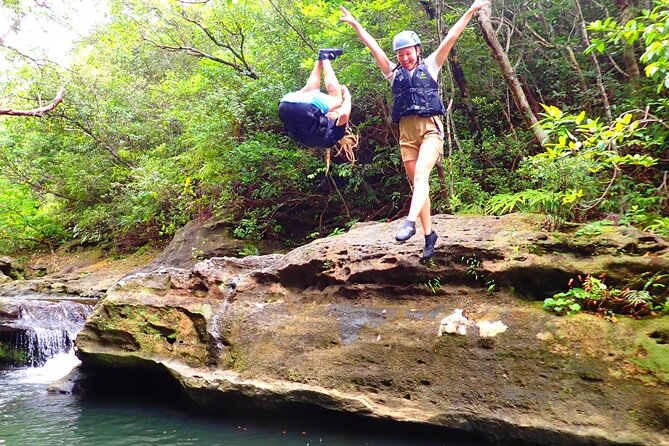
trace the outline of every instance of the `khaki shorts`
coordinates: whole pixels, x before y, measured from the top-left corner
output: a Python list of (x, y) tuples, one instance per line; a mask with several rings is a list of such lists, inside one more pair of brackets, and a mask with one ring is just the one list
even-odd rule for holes
[(424, 117), (413, 115), (402, 117), (399, 122), (400, 138), (400, 149), (403, 162), (414, 161), (418, 159), (419, 150), (436, 150), (443, 157), (443, 147), (444, 135), (442, 119), (438, 116)]

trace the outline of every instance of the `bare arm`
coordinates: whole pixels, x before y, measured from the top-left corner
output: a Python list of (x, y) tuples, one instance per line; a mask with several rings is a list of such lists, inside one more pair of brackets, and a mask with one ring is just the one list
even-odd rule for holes
[(340, 9), (342, 13), (341, 21), (350, 24), (356, 32), (363, 43), (369, 48), (379, 67), (386, 78), (392, 73), (393, 64), (377, 42), (362, 26), (351, 14), (345, 7), (341, 6)]
[(475, 0), (465, 14), (452, 26), (447, 35), (442, 41), (435, 52), (435, 61), (440, 68), (444, 63), (449, 53), (457, 40), (464, 30), (475, 13), (481, 9), (490, 5), (490, 0)]
[(351, 97), (350, 93), (348, 89), (345, 85), (341, 85), (341, 93), (342, 101), (337, 107), (326, 114), (328, 118), (333, 120), (337, 120), (337, 126), (342, 126), (347, 124), (351, 112), (352, 104)]

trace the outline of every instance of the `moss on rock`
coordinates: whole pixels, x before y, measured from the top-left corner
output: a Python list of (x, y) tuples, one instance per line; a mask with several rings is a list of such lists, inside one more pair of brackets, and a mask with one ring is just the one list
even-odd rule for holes
[(200, 314), (191, 312), (183, 308), (168, 306), (131, 304), (133, 303), (119, 304), (104, 302), (92, 315), (83, 331), (78, 336), (77, 345), (85, 353), (90, 342), (98, 341), (105, 345), (124, 351), (131, 351), (144, 358), (172, 358), (181, 360), (192, 366), (204, 366), (209, 360), (209, 347), (210, 337), (206, 331), (206, 319)]
[(14, 346), (4, 342), (0, 342), (0, 363), (8, 364), (13, 365), (23, 365), (28, 363), (28, 355), (25, 351), (18, 349)]

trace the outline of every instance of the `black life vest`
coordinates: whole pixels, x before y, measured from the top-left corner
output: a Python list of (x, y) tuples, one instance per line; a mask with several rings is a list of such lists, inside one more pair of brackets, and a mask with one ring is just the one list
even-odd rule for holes
[(329, 121), (327, 117), (322, 114), (315, 113), (303, 118), (304, 120), (303, 125), (291, 128), (287, 127), (284, 127), (288, 135), (302, 145), (309, 147), (328, 147), (325, 142), (327, 133), (329, 126)]
[(300, 103), (280, 102), (279, 107), (279, 116), (284, 124), (284, 129), (287, 134), (298, 143), (308, 147), (319, 148), (328, 148), (333, 146), (345, 135), (345, 126), (337, 126), (335, 120), (327, 117), (316, 106), (306, 103)]
[(406, 68), (400, 67), (396, 72), (392, 87), (394, 102), (392, 117), (394, 122), (399, 122), (401, 117), (410, 115), (427, 116), (432, 116), (445, 114), (445, 108), (438, 92), (438, 85), (435, 79), (432, 78), (425, 64), (422, 62), (417, 65), (412, 77)]

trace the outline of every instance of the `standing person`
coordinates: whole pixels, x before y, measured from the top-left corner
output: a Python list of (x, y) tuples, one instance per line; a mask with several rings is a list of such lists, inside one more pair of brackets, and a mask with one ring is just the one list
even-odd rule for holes
[[(330, 61), (343, 54), (342, 49), (321, 49), (318, 54), (318, 58), (304, 87), (300, 90), (285, 94), (279, 104), (278, 112), (287, 134), (297, 142), (308, 147), (323, 148), (329, 148), (337, 144), (346, 135), (346, 128), (351, 110), (351, 97), (348, 88), (344, 85), (340, 85), (331, 65)], [(322, 72), (328, 94), (323, 93), (320, 89)]]
[(421, 41), (414, 31), (402, 31), (393, 38), (393, 50), (396, 54), (398, 63), (393, 64), (378, 43), (344, 7), (340, 7), (342, 16), (340, 20), (351, 25), (362, 41), (370, 50), (385, 78), (391, 83), (394, 100), (392, 116), (395, 122), (399, 122), (401, 155), (407, 175), (413, 186), (413, 191), (409, 213), (395, 237), (397, 241), (404, 242), (416, 233), (416, 220), (420, 218), (425, 236), (425, 246), (423, 250), (423, 259), (432, 258), (438, 236), (432, 228), (429, 192), (429, 177), (432, 169), (443, 154), (443, 124), (440, 116), (446, 112), (438, 91), (438, 74), (455, 42), (476, 12), (489, 5), (489, 0), (475, 0), (464, 15), (455, 23), (437, 49), (425, 59), (421, 59)]

